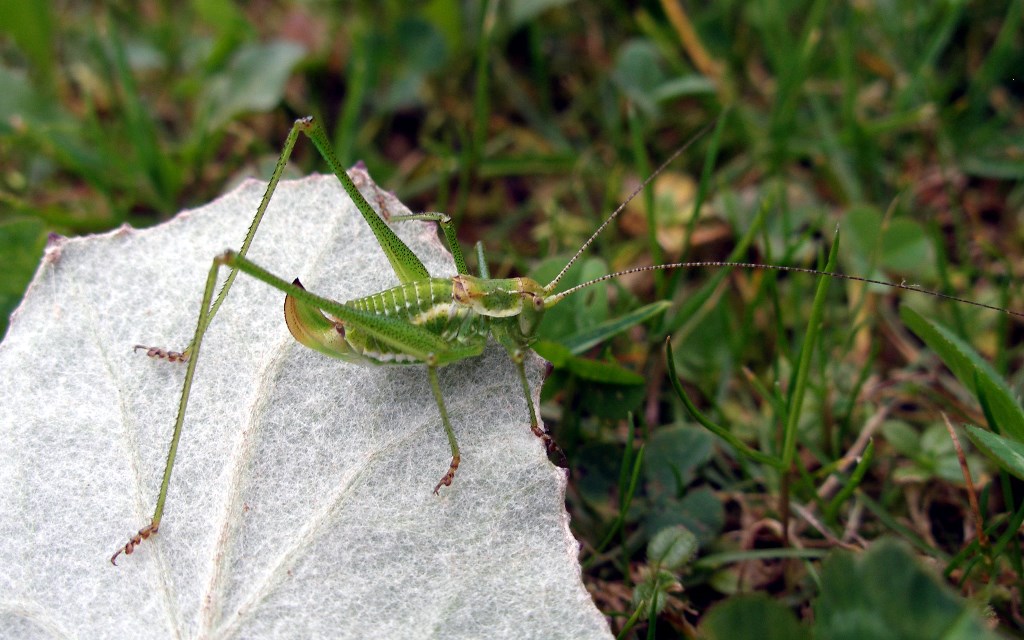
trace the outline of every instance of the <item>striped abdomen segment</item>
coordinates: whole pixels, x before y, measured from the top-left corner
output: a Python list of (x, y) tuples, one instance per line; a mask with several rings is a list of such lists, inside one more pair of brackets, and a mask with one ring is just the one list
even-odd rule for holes
[[(403, 284), (375, 294), (347, 302), (347, 306), (390, 318), (401, 319), (425, 329), (440, 337), (454, 348), (478, 346), (482, 350), (488, 334), (488, 323), (486, 318), (475, 313), (467, 307), (454, 301), (452, 295), (452, 280), (444, 278), (432, 278)], [(406, 353), (401, 353), (353, 326), (347, 324), (345, 338), (353, 350), (370, 360), (383, 364), (414, 364), (422, 361)]]

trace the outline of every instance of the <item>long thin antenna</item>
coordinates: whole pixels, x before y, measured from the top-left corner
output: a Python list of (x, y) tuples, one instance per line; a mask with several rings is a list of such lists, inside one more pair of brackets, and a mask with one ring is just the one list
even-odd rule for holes
[(552, 292), (560, 280), (570, 268), (603, 231), (636, 196), (640, 193), (660, 174), (695, 142), (704, 136), (717, 122), (721, 116), (718, 116), (706, 125), (686, 143), (677, 149), (626, 198), (596, 230), (549, 284), (544, 287), (545, 291)]
[(1015, 317), (1024, 318), (1024, 313), (955, 296), (911, 285), (878, 280), (835, 272), (821, 271), (809, 268), (751, 263), (716, 261), (700, 261), (694, 262), (675, 263), (637, 267), (606, 275), (573, 287), (554, 296), (548, 297), (545, 302), (545, 307), (552, 306), (564, 298), (586, 287), (628, 274), (659, 270), (682, 268), (736, 268), (801, 273), (872, 284), (921, 293), (948, 300), (1003, 313)]

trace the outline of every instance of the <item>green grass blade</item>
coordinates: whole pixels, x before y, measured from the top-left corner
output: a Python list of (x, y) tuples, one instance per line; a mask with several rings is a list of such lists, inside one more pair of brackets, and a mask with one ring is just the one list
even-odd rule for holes
[(584, 330), (564, 340), (563, 343), (574, 355), (578, 355), (616, 335), (617, 335), (662, 313), (671, 306), (670, 302), (663, 300), (646, 305), (627, 314), (608, 320), (590, 328)]
[(970, 346), (946, 328), (924, 317), (909, 307), (903, 306), (900, 311), (901, 318), (907, 326), (935, 352), (963, 385), (979, 398), (983, 398), (996, 424), (990, 426), (1001, 431), (1008, 437), (1018, 442), (1024, 442), (1024, 413), (1004, 379)]
[[(784, 435), (782, 457), (784, 468), (789, 468), (795, 456), (798, 425), (809, 376), (812, 355), (820, 333), (825, 304), (825, 296), (831, 278), (822, 277), (817, 286), (808, 326), (803, 343), (790, 397)], [(834, 271), (838, 253), (839, 235), (837, 231), (824, 271)]]
[(708, 418), (699, 410), (688, 396), (679, 381), (670, 339), (666, 343), (666, 354), (671, 383), (676, 393), (693, 417), (702, 425), (716, 435), (724, 440), (738, 452), (751, 459), (778, 468), (784, 468), (781, 460), (761, 452), (748, 446), (723, 426), (719, 425)]
[(1024, 444), (1014, 441), (973, 425), (965, 425), (968, 436), (977, 448), (998, 464), (1001, 468), (1019, 478), (1024, 480)]

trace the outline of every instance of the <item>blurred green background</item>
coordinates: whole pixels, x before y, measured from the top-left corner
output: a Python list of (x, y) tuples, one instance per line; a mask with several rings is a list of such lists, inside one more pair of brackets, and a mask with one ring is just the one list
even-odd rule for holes
[[(1024, 157), (1024, 3), (946, 1), (588, 2), (563, 0), (383, 2), (194, 2), (0, 3), (0, 316), (5, 324), (34, 272), (49, 233), (75, 235), (156, 223), (214, 198), (248, 175), (267, 179), (293, 119), (310, 113), (323, 119), (344, 165), (360, 161), (414, 210), (446, 211), (456, 218), (464, 250), (483, 242), (493, 277), (531, 273), (545, 283), (598, 225), (670, 153), (713, 124), (597, 242), (565, 285), (614, 270), (669, 261), (728, 259), (816, 267), (841, 229), (838, 271), (913, 284), (1002, 306), (1024, 309), (1016, 277), (1021, 272)], [(1021, 559), (1013, 534), (1021, 506), (1017, 481), (968, 450), (984, 521), (1010, 537), (996, 551), (979, 546), (959, 464), (938, 410), (961, 422), (984, 423), (983, 411), (919, 345), (895, 312), (905, 303), (980, 349), (1017, 389), (1022, 330), (1005, 316), (919, 295), (833, 282), (825, 294), (823, 318), (809, 321), (817, 280), (812, 277), (710, 268), (619, 279), (555, 307), (536, 348), (556, 366), (544, 389), (544, 417), (569, 458), (572, 526), (584, 545), (585, 579), (599, 606), (625, 634), (689, 635), (713, 604), (750, 591), (768, 592), (786, 615), (806, 618), (822, 586), (819, 570), (824, 550), (896, 535), (939, 564), (963, 593), (977, 593), (1005, 630), (1020, 631)], [(750, 448), (778, 453), (795, 433), (795, 472), (786, 474), (725, 444), (695, 424), (671, 388), (662, 345), (671, 334), (677, 372), (699, 406)], [(655, 536), (683, 525), (698, 555), (661, 562)], [(326, 170), (312, 145), (299, 141), (288, 174)], [(797, 365), (808, 325), (823, 327), (808, 365)], [(792, 405), (793, 371), (812, 371), (799, 408)], [(855, 473), (848, 463), (863, 454), (866, 429), (875, 436), (871, 461)]]

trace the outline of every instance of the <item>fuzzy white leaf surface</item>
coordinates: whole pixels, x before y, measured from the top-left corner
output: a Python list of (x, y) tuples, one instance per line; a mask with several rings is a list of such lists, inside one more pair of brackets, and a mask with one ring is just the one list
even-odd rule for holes
[[(549, 463), (532, 431), (516, 373), (504, 350), (492, 343), (483, 355), (440, 369), (440, 383), (463, 453), (453, 486), (431, 493), (450, 461), (449, 449), (424, 367), (361, 367), (323, 356), (294, 342), (283, 321), (281, 292), (241, 275), (204, 340), (161, 530), (113, 567), (108, 557), (152, 517), (186, 367), (132, 353), (136, 343), (180, 350), (190, 341), (211, 258), (241, 240), (266, 185), (251, 181), (210, 204), (148, 231), (125, 228), (102, 236), (53, 241), (0, 350), (0, 628), (6, 637), (130, 638), (135, 637), (609, 638), (609, 627), (585, 590), (564, 504), (565, 472)], [(367, 226), (334, 177), (315, 176), (279, 185), (249, 256), (264, 268), (328, 297), (345, 301), (389, 288), (399, 282)], [(436, 276), (453, 275), (454, 267), (431, 222), (402, 222), (391, 225)], [(404, 214), (405, 208), (358, 170), (351, 173), (373, 207)], [(541, 361), (535, 356), (526, 363), (535, 400), (541, 381)]]

